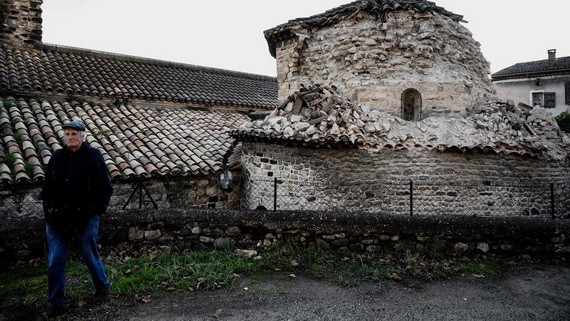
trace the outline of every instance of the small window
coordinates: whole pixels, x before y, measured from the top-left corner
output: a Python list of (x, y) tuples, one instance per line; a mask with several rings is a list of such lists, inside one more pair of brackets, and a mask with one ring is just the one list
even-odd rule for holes
[(543, 107), (544, 105), (544, 96), (542, 92), (537, 92), (539, 93), (532, 93), (532, 106), (538, 106), (536, 105)]
[(401, 96), (401, 110), (402, 118), (407, 121), (420, 121), (421, 117), (422, 100), (420, 92), (415, 89), (409, 88), (404, 91)]
[(536, 93), (532, 93), (532, 105), (535, 106), (539, 105), (538, 106), (546, 108), (552, 108), (556, 107), (556, 93), (554, 92), (534, 92)]

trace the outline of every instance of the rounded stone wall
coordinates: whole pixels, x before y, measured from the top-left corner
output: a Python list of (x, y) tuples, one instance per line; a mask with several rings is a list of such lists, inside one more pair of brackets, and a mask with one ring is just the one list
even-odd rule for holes
[(312, 149), (254, 142), (243, 143), (243, 168), (242, 207), (284, 210), (349, 211), (360, 211), (407, 215), (529, 216), (562, 217), (570, 213), (570, 203), (567, 199), (570, 194), (570, 180), (568, 159), (558, 161), (514, 154), (507, 155), (489, 152), (458, 152), (417, 149), (413, 150), (390, 150), (370, 151), (355, 149)]
[[(480, 51), (480, 44), (473, 39), (471, 33), (455, 19), (438, 13), (418, 12), (411, 10), (400, 10), (385, 13), (385, 23), (374, 13), (362, 11), (334, 24), (319, 28), (310, 28), (300, 24), (296, 28), (292, 26), (297, 37), (279, 43), (276, 47), (276, 54), (280, 100), (284, 100), (293, 88), (299, 88), (301, 84), (330, 84), (337, 87), (340, 94), (350, 94), (353, 101), (366, 104), (374, 108), (408, 120), (419, 120), (432, 116), (459, 115), (482, 99), (494, 97), (494, 90), (489, 79), (490, 70), (489, 64)], [(413, 89), (419, 94), (415, 100), (407, 101), (402, 97), (405, 92)], [(406, 110), (411, 110), (412, 116), (406, 117)]]

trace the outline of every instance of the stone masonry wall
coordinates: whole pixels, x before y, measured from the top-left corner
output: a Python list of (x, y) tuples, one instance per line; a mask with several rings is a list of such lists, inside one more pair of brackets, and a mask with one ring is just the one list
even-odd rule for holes
[[(171, 180), (153, 180), (143, 182), (146, 189), (159, 209), (201, 208), (222, 209), (230, 209), (239, 207), (239, 189), (235, 187), (230, 191), (221, 190), (216, 176), (205, 176), (200, 178)], [(13, 220), (43, 218), (42, 202), (40, 198), (41, 188), (32, 188), (28, 189), (16, 190), (4, 189), (0, 190), (0, 219), (9, 226)], [(109, 206), (108, 211), (127, 209), (139, 209), (139, 200), (142, 195), (141, 209), (153, 209), (154, 207), (145, 190), (137, 189), (139, 183), (120, 183), (114, 182), (114, 191)], [(240, 180), (238, 173), (234, 173), (234, 179)]]
[(570, 192), (569, 160), (557, 161), (512, 155), (477, 152), (441, 152), (434, 150), (396, 150), (366, 151), (354, 149), (314, 149), (258, 143), (244, 143), (243, 148), (244, 157), (242, 199), (241, 203), (251, 209), (262, 208), (273, 209), (274, 177), (279, 180), (278, 188), (277, 209), (293, 210), (310, 209), (321, 211), (363, 211), (405, 215), (410, 214), (410, 181), (413, 181), (413, 213), (426, 215), (491, 216), (548, 216), (552, 215), (550, 183), (555, 185), (556, 215), (562, 217), (570, 214), (570, 203), (567, 196)]
[[(440, 217), (408, 217), (362, 213), (321, 213), (306, 211), (283, 212), (260, 211), (208, 210), (195, 209), (191, 210), (112, 210), (102, 219), (99, 236), (103, 251), (107, 253), (119, 244), (137, 248), (143, 246), (158, 246), (192, 251), (222, 249), (233, 249), (237, 254), (254, 255), (257, 250), (291, 242), (304, 246), (314, 245), (320, 248), (340, 251), (365, 252), (408, 255), (412, 254), (445, 256), (518, 255), (546, 257), (567, 256), (570, 251), (570, 221), (546, 218), (493, 218), (444, 216)], [(6, 237), (0, 246), (0, 262), (25, 261), (45, 256), (45, 237), (43, 223), (38, 219), (23, 221), (9, 229), (5, 226), (0, 226), (0, 231)]]
[(421, 118), (442, 115), (459, 115), (482, 99), (495, 95), (489, 79), (490, 67), (480, 50), (480, 44), (473, 39), (471, 33), (462, 25), (446, 16), (416, 13), (405, 11), (387, 12), (387, 22), (383, 23), (377, 18), (361, 12), (349, 20), (318, 30), (300, 30), (297, 39), (280, 43), (276, 50), (279, 90), (279, 100), (283, 100), (302, 84), (323, 84), (336, 86), (341, 94), (354, 93), (353, 101), (365, 104), (401, 117), (401, 97), (405, 89), (416, 89), (421, 94), (422, 104)]
[(18, 46), (27, 45), (39, 45), (42, 41), (42, 20), (41, 16), (42, 12), (41, 6), (43, 2), (42, 0), (2, 0), (0, 3), (0, 40), (5, 41)]

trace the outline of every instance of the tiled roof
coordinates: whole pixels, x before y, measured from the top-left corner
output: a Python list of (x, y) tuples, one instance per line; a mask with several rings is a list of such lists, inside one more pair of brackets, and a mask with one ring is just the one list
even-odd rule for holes
[(0, 184), (22, 184), (43, 181), (45, 166), (56, 149), (61, 147), (63, 133), (62, 124), (70, 120), (82, 120), (87, 128), (87, 141), (102, 152), (113, 180), (150, 177), (198, 175), (216, 173), (222, 169), (225, 154), (233, 150), (233, 141), (229, 136), (229, 131), (248, 120), (247, 116), (233, 112), (226, 112), (204, 109), (196, 109), (177, 107), (166, 107), (156, 108), (137, 105), (117, 105), (102, 103), (22, 98), (17, 99), (3, 96), (0, 108), (0, 128), (2, 140), (0, 142)]
[(546, 76), (553, 75), (570, 75), (570, 56), (558, 58), (527, 62), (518, 63), (514, 65), (501, 70), (491, 75), (493, 81), (511, 79)]
[(287, 146), (300, 146), (314, 148), (356, 148), (374, 151), (385, 149), (407, 149), (479, 151), (535, 156), (546, 155), (554, 160), (567, 158), (570, 141), (560, 131), (551, 113), (540, 107), (528, 110), (500, 102), (491, 102), (473, 107), (468, 116), (459, 118), (430, 117), (417, 122), (409, 122), (399, 118), (361, 104), (357, 104), (337, 94), (332, 87), (319, 85), (294, 93), (263, 119), (254, 120), (243, 123), (238, 129), (231, 132), (232, 136), (244, 142), (257, 141), (275, 143)]
[(464, 17), (446, 10), (442, 7), (437, 6), (434, 2), (423, 0), (359, 0), (338, 7), (319, 14), (308, 17), (295, 19), (265, 31), (264, 34), (268, 44), (270, 53), (274, 58), (276, 55), (276, 46), (278, 42), (292, 38), (296, 35), (292, 30), (298, 26), (305, 28), (330, 26), (339, 22), (359, 11), (366, 11), (378, 15), (383, 22), (387, 12), (402, 10), (413, 10), (417, 12), (435, 12), (449, 17), (458, 21), (462, 21)]
[(250, 109), (273, 109), (277, 102), (277, 79), (272, 77), (197, 66), (73, 48), (44, 45), (39, 48), (12, 48), (0, 45), (0, 92), (14, 94), (30, 92), (88, 96), (94, 97), (121, 98), (136, 100), (173, 102), (209, 106), (226, 106)]

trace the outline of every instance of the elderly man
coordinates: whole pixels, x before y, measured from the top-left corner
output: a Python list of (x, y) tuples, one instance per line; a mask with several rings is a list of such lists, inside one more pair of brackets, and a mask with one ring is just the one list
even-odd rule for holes
[(76, 242), (82, 257), (88, 268), (95, 290), (92, 300), (95, 304), (108, 301), (110, 283), (107, 278), (104, 269), (97, 247), (98, 232), (100, 218), (105, 212), (110, 200), (113, 190), (109, 173), (101, 153), (85, 141), (85, 126), (82, 122), (72, 121), (63, 125), (65, 147), (55, 151), (46, 168), (45, 180), (41, 194), (43, 202), (46, 225), (47, 242), (49, 248), (47, 274), (48, 278), (48, 298), (51, 305), (45, 315), (49, 318), (64, 313), (66, 300), (65, 289), (66, 284), (65, 267), (69, 254), (70, 246), (72, 239)]

